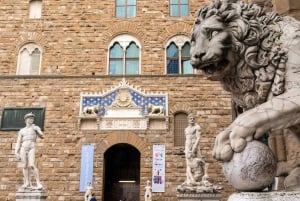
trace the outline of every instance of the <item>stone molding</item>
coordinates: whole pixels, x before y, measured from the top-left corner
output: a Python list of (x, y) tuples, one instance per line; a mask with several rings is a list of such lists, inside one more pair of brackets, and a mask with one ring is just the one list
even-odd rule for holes
[(127, 22), (125, 21), (121, 21), (123, 22), (113, 23), (110, 28), (110, 29), (103, 33), (103, 37), (107, 44), (109, 44), (111, 40), (115, 38), (116, 36), (124, 34), (128, 34), (131, 35), (135, 37), (141, 42), (141, 46), (143, 46), (143, 39), (145, 34), (147, 34), (143, 31), (142, 30), (138, 24), (134, 23)]
[(228, 201), (299, 201), (300, 199), (300, 191), (273, 191), (271, 192), (247, 192), (235, 193), (231, 195), (228, 199)]
[[(106, 150), (112, 146), (119, 143), (126, 143), (131, 145), (138, 149), (141, 154), (142, 155), (148, 152), (146, 144), (135, 134), (133, 133), (112, 133), (105, 138), (103, 140), (99, 145), (98, 147), (100, 152), (104, 154)], [(142, 156), (141, 157), (142, 159)]]
[(44, 36), (37, 32), (33, 31), (32, 32), (28, 31), (27, 32), (23, 32), (21, 33), (19, 38), (15, 41), (16, 53), (17, 55), (20, 49), (24, 44), (32, 42), (37, 44), (40, 45), (43, 50), (42, 50), (44, 53), (44, 49), (45, 47), (44, 42), (46, 41)]

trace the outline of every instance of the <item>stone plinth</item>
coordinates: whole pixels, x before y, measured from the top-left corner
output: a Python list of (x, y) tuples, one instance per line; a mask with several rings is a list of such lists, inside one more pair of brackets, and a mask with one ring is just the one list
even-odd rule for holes
[(221, 199), (221, 193), (177, 193), (177, 200), (180, 201), (220, 201)]
[(45, 191), (32, 190), (28, 190), (20, 191), (20, 190), (16, 192), (16, 201), (46, 201), (47, 196)]
[(271, 192), (247, 192), (235, 193), (231, 195), (228, 199), (228, 201), (299, 201), (300, 199), (300, 191), (273, 191)]

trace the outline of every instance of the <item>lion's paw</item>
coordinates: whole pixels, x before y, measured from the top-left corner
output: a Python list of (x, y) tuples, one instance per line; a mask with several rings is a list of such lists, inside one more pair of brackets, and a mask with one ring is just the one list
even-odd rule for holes
[(216, 144), (213, 150), (213, 156), (216, 160), (223, 161), (227, 161), (231, 160), (232, 157), (234, 152), (233, 151), (230, 145), (228, 144), (226, 144), (222, 146), (219, 145), (218, 147)]
[(231, 139), (231, 146), (234, 151), (235, 152), (239, 153), (243, 151), (247, 144), (246, 140), (242, 138), (237, 138), (239, 139)]

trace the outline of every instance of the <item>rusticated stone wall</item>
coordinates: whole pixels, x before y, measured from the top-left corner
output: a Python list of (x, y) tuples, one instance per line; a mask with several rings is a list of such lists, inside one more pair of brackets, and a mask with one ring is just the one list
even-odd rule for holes
[[(174, 147), (173, 141), (174, 113), (178, 111), (185, 111), (195, 113), (202, 128), (201, 150), (205, 161), (210, 162), (209, 173), (213, 183), (226, 187), (223, 194), (224, 200), (232, 189), (225, 183), (220, 164), (212, 158), (211, 153), (215, 134), (219, 132), (231, 122), (231, 102), (230, 95), (223, 91), (219, 84), (207, 80), (199, 75), (189, 76), (143, 76), (125, 77), (126, 81), (132, 85), (148, 92), (161, 92), (168, 93), (169, 117), (169, 126), (167, 130), (122, 131), (83, 131), (78, 129), (78, 118), (81, 92), (103, 92), (118, 85), (123, 77), (89, 76), (81, 77), (51, 76), (24, 78), (2, 76), (0, 80), (0, 115), (4, 107), (37, 107), (41, 106), (46, 108), (44, 130), (45, 138), (37, 142), (37, 165), (40, 171), (41, 180), (45, 187), (48, 194), (48, 200), (81, 201), (84, 194), (79, 192), (81, 145), (91, 143), (95, 145), (94, 170), (94, 185), (96, 196), (100, 201), (102, 196), (103, 168), (103, 153), (111, 146), (117, 143), (127, 143), (137, 148), (141, 153), (141, 200), (144, 193), (144, 188), (147, 180), (151, 178), (152, 170), (152, 144), (166, 144), (166, 193), (153, 193), (153, 200), (157, 201), (166, 200), (176, 200), (176, 187), (185, 181), (185, 162), (184, 155), (178, 155), (184, 147)], [(17, 135), (17, 131), (0, 131), (1, 138), (0, 145), (0, 171), (1, 175), (0, 200), (14, 200), (16, 190), (22, 183), (22, 173), (21, 168), (14, 155), (14, 149)]]
[(29, 7), (28, 0), (10, 1), (1, 1), (0, 8), (0, 50), (0, 64), (1, 62), (0, 74), (5, 75), (15, 75), (17, 66), (17, 55), (20, 48), (23, 44), (33, 41), (42, 46), (43, 50), (43, 56), (41, 74), (46, 75), (55, 75), (59, 74), (68, 75), (89, 75), (93, 74), (103, 75), (107, 75), (107, 54), (110, 41), (116, 36), (120, 34), (129, 34), (134, 36), (141, 42), (142, 74), (165, 74), (165, 50), (166, 42), (172, 37), (179, 34), (190, 35), (196, 12), (205, 1), (203, 0), (198, 1), (194, 0), (190, 1), (189, 7), (190, 13), (188, 17), (170, 17), (169, 12), (169, 1), (154, 0), (150, 2), (146, 0), (141, 0), (137, 1), (136, 17), (128, 19), (120, 18), (115, 18), (115, 1), (84, 0), (62, 0), (58, 1), (46, 0), (42, 0), (42, 15), (41, 19), (28, 19)]
[[(176, 187), (185, 180), (185, 160), (183, 155), (178, 155), (184, 147), (174, 147), (173, 142), (174, 120), (173, 115), (178, 111), (194, 112), (198, 118), (198, 122), (202, 128), (201, 150), (205, 161), (211, 164), (208, 171), (213, 183), (224, 186), (223, 201), (233, 189), (227, 185), (221, 170), (221, 165), (211, 157), (211, 152), (215, 135), (231, 123), (231, 97), (217, 83), (208, 81), (200, 75), (180, 76), (165, 75), (165, 50), (166, 42), (172, 37), (179, 34), (190, 35), (196, 12), (202, 4), (210, 2), (209, 0), (189, 0), (189, 7), (190, 13), (188, 17), (169, 17), (169, 1), (153, 0), (137, 0), (137, 17), (130, 19), (121, 19), (115, 18), (115, 1), (85, 0), (43, 0), (42, 19), (28, 19), (28, 0), (1, 0), (0, 6), (0, 116), (5, 107), (45, 107), (45, 140), (38, 140), (37, 155), (37, 165), (40, 171), (41, 180), (47, 191), (49, 201), (83, 201), (83, 193), (79, 192), (80, 157), (82, 144), (95, 143), (94, 174), (94, 186), (97, 199), (102, 200), (103, 178), (103, 154), (110, 145), (122, 142), (128, 143), (136, 147), (141, 153), (141, 201), (146, 182), (151, 176), (152, 155), (151, 148), (152, 144), (162, 143), (166, 144), (166, 193), (153, 193), (153, 201), (176, 201)], [(168, 93), (169, 117), (169, 129), (162, 131), (83, 131), (78, 129), (78, 120), (81, 92), (101, 92), (117, 85), (123, 78), (107, 76), (107, 53), (109, 43), (113, 37), (124, 33), (134, 35), (141, 43), (141, 76), (127, 76), (126, 79), (130, 84), (150, 92), (161, 92)], [(14, 149), (17, 133), (13, 131), (0, 131), (0, 201), (14, 201), (17, 188), (22, 184), (22, 177), (21, 168), (14, 156)], [(35, 42), (42, 46), (43, 52), (41, 76), (30, 77), (22, 76), (15, 76), (17, 67), (17, 57), (20, 47), (27, 42)]]

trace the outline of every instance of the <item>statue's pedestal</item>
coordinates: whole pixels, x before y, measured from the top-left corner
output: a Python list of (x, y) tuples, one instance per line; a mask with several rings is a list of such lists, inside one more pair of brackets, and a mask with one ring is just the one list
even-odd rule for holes
[(247, 192), (235, 193), (231, 195), (228, 199), (228, 201), (299, 201), (300, 199), (300, 191), (273, 191), (271, 192)]
[(45, 191), (41, 190), (37, 191), (39, 190), (24, 190), (20, 191), (20, 190), (16, 192), (16, 201), (46, 201), (47, 196)]
[(177, 200), (180, 201), (220, 201), (221, 199), (221, 195), (220, 191), (222, 187), (215, 185), (212, 184), (206, 180), (204, 180), (200, 182), (195, 184), (188, 184), (184, 183), (181, 185), (177, 187)]
[(177, 197), (178, 201), (220, 201), (221, 199), (221, 194), (219, 193), (177, 193)]

